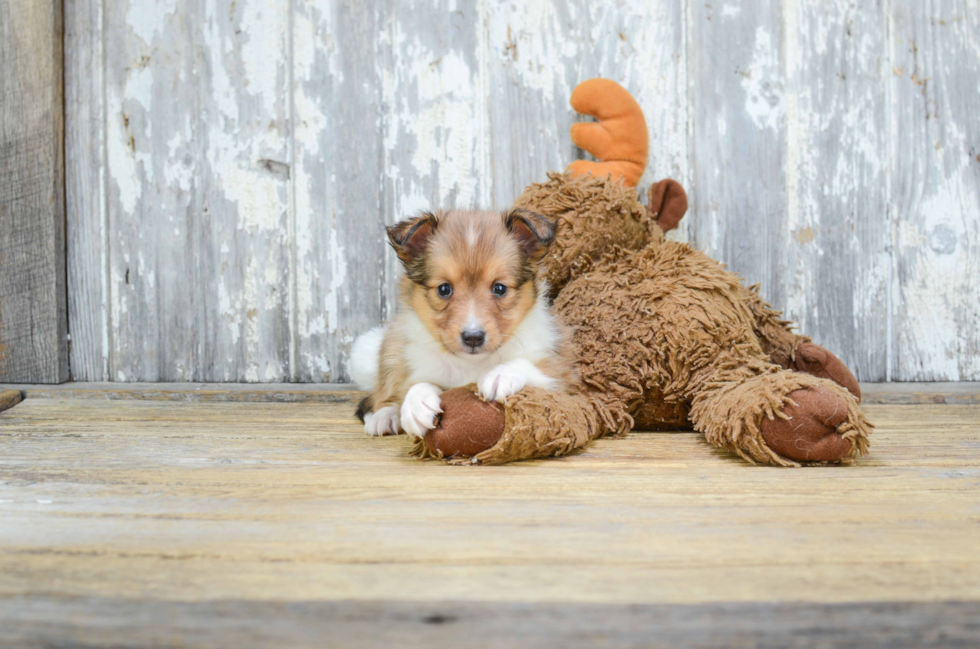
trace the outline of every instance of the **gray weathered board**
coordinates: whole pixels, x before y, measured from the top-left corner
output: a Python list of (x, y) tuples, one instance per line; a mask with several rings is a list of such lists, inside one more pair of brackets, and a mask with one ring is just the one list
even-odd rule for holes
[(60, 0), (0, 0), (0, 381), (59, 383), (68, 379), (69, 365), (65, 257), (65, 199), (64, 186), (63, 51), (62, 4)]
[(72, 378), (91, 381), (344, 381), (351, 340), (393, 313), (398, 265), (384, 243), (382, 227), (424, 206), (507, 206), (525, 185), (579, 156), (566, 133), (577, 117), (566, 103), (577, 82), (597, 75), (617, 79), (636, 95), (649, 119), (652, 159), (643, 184), (670, 175), (689, 187), (693, 206), (678, 234), (737, 270), (815, 339), (838, 352), (862, 380), (978, 380), (980, 368), (980, 0), (656, 1), (416, 2), (70, 0), (66, 5), (70, 327)]

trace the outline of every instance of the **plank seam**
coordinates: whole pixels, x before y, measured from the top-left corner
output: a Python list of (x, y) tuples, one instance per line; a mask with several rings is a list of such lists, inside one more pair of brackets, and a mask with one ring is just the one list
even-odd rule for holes
[(99, 36), (101, 67), (100, 73), (101, 111), (102, 161), (99, 172), (102, 185), (99, 198), (101, 231), (103, 243), (101, 254), (103, 294), (102, 312), (103, 362), (103, 380), (110, 381), (114, 379), (111, 372), (113, 355), (112, 316), (111, 249), (110, 244), (110, 215), (108, 207), (109, 183), (109, 175), (108, 171), (109, 159), (108, 128), (109, 129), (107, 104), (108, 94), (106, 75), (108, 64), (106, 49), (106, 17), (104, 0), (96, 0), (99, 14), (100, 32)]
[(68, 294), (68, 230), (67, 143), (67, 85), (65, 59), (67, 48), (66, 38), (67, 34), (64, 1), (58, 3), (56, 10), (56, 18), (60, 27), (60, 42), (55, 38), (56, 47), (60, 47), (60, 52), (56, 52), (61, 57), (60, 98), (61, 107), (60, 124), (62, 136), (59, 144), (61, 164), (60, 188), (56, 189), (55, 194), (60, 190), (61, 196), (61, 226), (63, 234), (60, 252), (63, 264), (59, 275), (63, 286), (61, 298), (64, 316), (64, 339), (59, 345), (64, 343), (65, 365), (65, 372), (59, 376), (60, 382), (71, 381), (71, 333), (69, 319), (70, 308)]
[[(252, 401), (275, 401), (312, 402), (326, 400), (350, 400), (361, 393), (355, 385), (347, 383), (328, 383), (314, 384), (280, 383), (251, 384), (245, 383), (120, 383), (111, 382), (83, 382), (48, 385), (42, 384), (0, 384), (0, 393), (13, 390), (22, 392), (25, 398), (84, 398), (154, 400), (163, 398), (186, 401), (203, 400), (228, 400), (241, 400), (246, 395)], [(980, 382), (936, 383), (862, 383), (863, 405), (980, 404)]]
[(895, 143), (898, 135), (897, 114), (894, 104), (896, 96), (895, 87), (897, 80), (893, 72), (895, 59), (894, 23), (891, 0), (883, 0), (883, 8), (885, 13), (886, 63), (885, 73), (887, 81), (884, 88), (888, 113), (888, 130), (886, 158), (889, 166), (888, 172), (884, 174), (886, 186), (885, 222), (890, 234), (890, 245), (888, 251), (888, 282), (886, 316), (886, 358), (885, 377), (886, 381), (892, 381), (894, 374), (894, 340), (895, 280), (897, 272), (897, 226), (895, 220), (896, 211), (894, 191), (894, 176), (897, 159)]
[(287, 236), (289, 240), (288, 257), (289, 288), (287, 300), (288, 304), (288, 359), (289, 369), (286, 376), (295, 383), (298, 379), (296, 360), (297, 285), (297, 260), (296, 221), (297, 201), (296, 197), (297, 175), (296, 153), (295, 64), (295, 0), (289, 0), (287, 9), (288, 15), (287, 24), (288, 36), (287, 67), (288, 107), (288, 130), (287, 141), (290, 170), (288, 181), (288, 199)]

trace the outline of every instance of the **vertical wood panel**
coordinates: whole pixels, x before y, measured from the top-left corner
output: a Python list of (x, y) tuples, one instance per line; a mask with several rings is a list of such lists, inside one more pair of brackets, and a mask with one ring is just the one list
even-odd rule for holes
[(975, 380), (980, 378), (980, 37), (980, 2), (973, 0), (894, 0), (892, 8), (893, 85), (892, 130), (895, 177), (892, 184), (895, 215), (896, 277), (892, 375), (897, 380)]
[(884, 90), (889, 72), (887, 66), (886, 13), (878, 2), (855, 3), (850, 0), (835, 0), (818, 3), (784, 2), (785, 56), (788, 84), (785, 100), (787, 205), (776, 215), (775, 229), (767, 233), (778, 268), (765, 292), (802, 331), (844, 358), (863, 380), (882, 381), (887, 375), (888, 293), (890, 286), (890, 219), (886, 189), (888, 159), (887, 100)]
[(159, 3), (133, 2), (106, 13), (106, 133), (108, 170), (110, 334), (113, 346), (109, 376), (114, 380), (223, 380), (276, 381), (288, 378), (288, 181), (288, 5), (256, 0), (231, 3), (184, 0)]
[(384, 217), (381, 207), (382, 154), (380, 73), (377, 67), (380, 25), (374, 3), (315, 1), (297, 2), (293, 31), (294, 68), (293, 103), (295, 130), (295, 282), (293, 286), (293, 320), (295, 369), (291, 378), (300, 381), (347, 381), (346, 356), (355, 335), (381, 322), (384, 297)]
[(58, 0), (0, 0), (0, 381), (54, 383), (68, 380), (67, 302), (65, 276), (63, 57), (62, 3)]
[(764, 296), (778, 304), (786, 302), (782, 282), (787, 271), (779, 255), (777, 234), (784, 225), (786, 205), (786, 79), (784, 59), (782, 11), (779, 2), (764, 1), (738, 4), (692, 3), (690, 9), (688, 71), (692, 81), (693, 141), (691, 149), (692, 190), (689, 228), (696, 245), (743, 276), (748, 283), (762, 283)]
[(105, 194), (105, 165), (103, 33), (103, 0), (75, 0), (65, 3), (65, 47), (70, 56), (65, 56), (65, 147), (68, 158), (66, 165), (67, 257), (69, 326), (72, 339), (70, 362), (72, 381), (105, 381), (109, 379), (109, 356), (111, 348), (108, 320), (110, 297), (108, 290), (108, 259)]

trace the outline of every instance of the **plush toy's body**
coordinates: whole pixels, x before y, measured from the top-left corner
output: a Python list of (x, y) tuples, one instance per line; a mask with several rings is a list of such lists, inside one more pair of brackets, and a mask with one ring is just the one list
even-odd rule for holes
[(641, 206), (634, 188), (645, 165), (647, 131), (639, 107), (626, 91), (611, 81), (594, 80), (581, 84), (573, 95), (573, 107), (598, 118), (598, 123), (575, 126), (572, 140), (601, 159), (598, 163), (574, 163), (566, 174), (552, 174), (547, 182), (530, 186), (514, 204), (557, 219), (558, 233), (544, 266), (555, 297), (553, 310), (572, 330), (580, 382), (568, 394), (528, 388), (506, 400), (502, 424), (490, 422), (479, 436), (488, 447), (476, 453), (468, 409), (483, 405), (457, 397), (445, 410), (440, 426), (415, 447), (416, 454), (491, 464), (564, 454), (606, 434), (622, 435), (632, 429), (658, 430), (694, 427), (713, 445), (731, 450), (749, 461), (785, 465), (808, 461), (844, 461), (866, 451), (870, 425), (857, 407), (858, 383), (834, 355), (793, 332), (773, 309), (725, 267), (688, 245), (667, 240), (663, 232), (676, 226), (688, 206), (683, 189), (675, 181), (663, 181), (650, 188), (648, 209)]

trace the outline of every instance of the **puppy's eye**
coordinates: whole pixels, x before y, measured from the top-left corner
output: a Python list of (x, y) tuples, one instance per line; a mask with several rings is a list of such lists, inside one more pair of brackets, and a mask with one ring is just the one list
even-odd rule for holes
[(496, 297), (501, 297), (507, 294), (508, 288), (507, 286), (500, 283), (494, 283), (492, 287), (492, 292)]
[(453, 291), (452, 285), (448, 283), (442, 283), (437, 288), (437, 292), (439, 296), (444, 299), (448, 299), (452, 295)]

